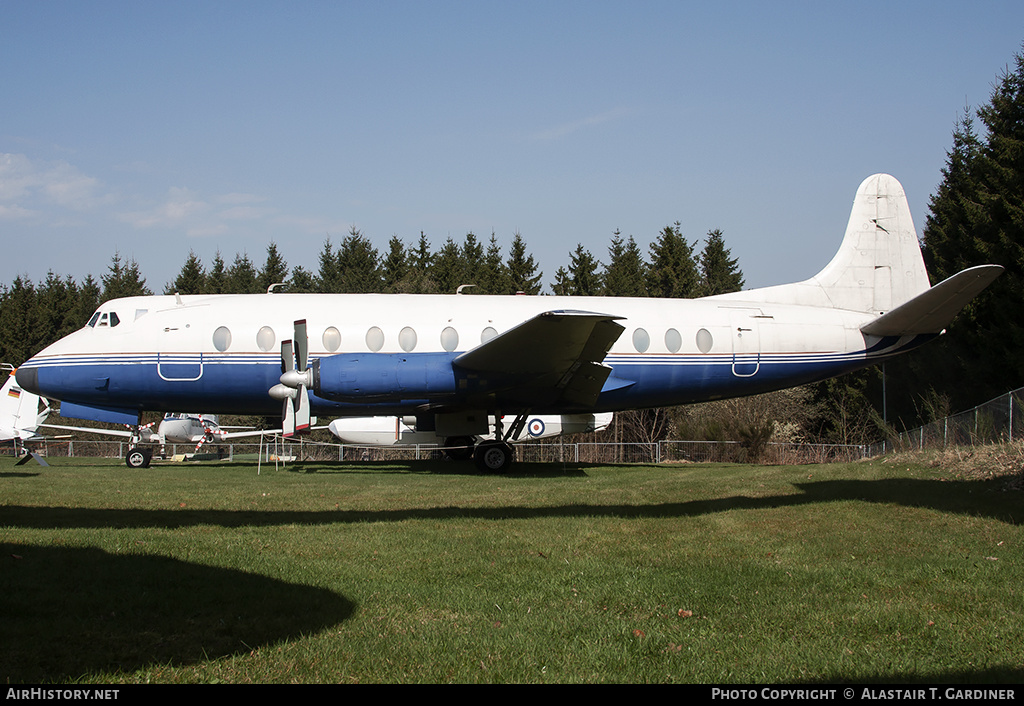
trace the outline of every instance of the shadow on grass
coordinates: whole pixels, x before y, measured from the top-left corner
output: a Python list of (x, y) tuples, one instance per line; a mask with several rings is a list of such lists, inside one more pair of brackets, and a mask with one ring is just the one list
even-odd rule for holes
[[(288, 472), (306, 474), (342, 474), (357, 475), (361, 474), (376, 475), (392, 473), (397, 474), (415, 474), (457, 476), (476, 476), (487, 475), (480, 472), (471, 461), (433, 460), (420, 460), (418, 461), (335, 461), (295, 462), (281, 470)], [(566, 462), (528, 463), (519, 462), (512, 465), (508, 471), (498, 474), (503, 478), (537, 478), (582, 477), (586, 475), (583, 464)], [(601, 464), (603, 468), (612, 467), (616, 464)]]
[(160, 510), (47, 507), (0, 505), (0, 526), (40, 529), (67, 528), (178, 528), (202, 525), (237, 526), (319, 525), (340, 523), (395, 522), (420, 519), (476, 518), (493, 520), (562, 517), (602, 517), (635, 518), (689, 517), (735, 510), (751, 510), (850, 501), (882, 503), (990, 518), (1013, 525), (1019, 524), (1023, 513), (1017, 493), (1003, 491), (1004, 483), (999, 479), (975, 481), (950, 481), (906, 479), (820, 481), (797, 484), (800, 493), (754, 497), (739, 495), (701, 500), (640, 504), (607, 504), (580, 503), (533, 507), (508, 505), (499, 507), (442, 506), (380, 510), (270, 511), (246, 510), (218, 510), (185, 508)]
[(328, 590), (288, 583), (241, 571), (197, 565), (170, 558), (148, 555), (114, 555), (98, 549), (49, 547), (0, 543), (0, 682), (36, 683), (65, 680), (96, 672), (131, 672), (151, 665), (199, 663), (321, 630), (348, 618), (354, 610), (352, 602)]

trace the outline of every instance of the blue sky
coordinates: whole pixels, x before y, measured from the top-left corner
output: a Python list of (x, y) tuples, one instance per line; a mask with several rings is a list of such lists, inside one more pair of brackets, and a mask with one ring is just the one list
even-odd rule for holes
[(941, 173), (957, 116), (982, 104), (1024, 43), (1024, 4), (1017, 2), (444, 2), (194, 2), (0, 1), (0, 284), (21, 275), (41, 282), (49, 271), (76, 278), (104, 276), (114, 253), (137, 261), (152, 290), (161, 292), (193, 250), (208, 266), (218, 250), (228, 263), (243, 252), (260, 265), (272, 240), (289, 263), (314, 270), (325, 239), (336, 244), (355, 226), (383, 251), (394, 234), (413, 246), (423, 230), (434, 249), (471, 231), (486, 242), (493, 232), (504, 249), (521, 232), (549, 283), (578, 242), (604, 261), (613, 231), (634, 236), (644, 251), (664, 226), (678, 221), (694, 242), (719, 228), (751, 287), (802, 279), (820, 270), (838, 247), (858, 183), (874, 172), (891, 172), (906, 188), (919, 233)]

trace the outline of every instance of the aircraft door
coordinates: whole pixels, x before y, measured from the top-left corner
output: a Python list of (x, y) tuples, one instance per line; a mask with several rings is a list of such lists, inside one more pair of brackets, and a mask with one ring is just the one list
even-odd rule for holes
[(733, 375), (737, 377), (752, 377), (758, 372), (760, 361), (760, 342), (759, 321), (760, 311), (755, 309), (731, 309), (729, 314), (731, 327), (733, 353), (732, 368)]

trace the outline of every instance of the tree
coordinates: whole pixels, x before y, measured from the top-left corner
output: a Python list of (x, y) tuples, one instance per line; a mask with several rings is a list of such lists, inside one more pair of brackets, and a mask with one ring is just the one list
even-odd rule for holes
[(220, 294), (228, 292), (227, 270), (219, 249), (215, 255), (213, 263), (206, 277), (204, 293), (209, 294)]
[(189, 255), (175, 280), (167, 285), (164, 290), (164, 294), (200, 294), (206, 290), (206, 274), (200, 259), (191, 249)]
[(664, 227), (658, 238), (650, 247), (650, 258), (647, 279), (648, 292), (650, 296), (668, 298), (696, 296), (698, 291), (698, 276), (693, 254), (693, 247), (680, 232), (681, 224), (677, 221), (674, 225)]
[(502, 256), (501, 249), (497, 241), (496, 235), (492, 232), (488, 246), (484, 254), (480, 269), (478, 286), (473, 292), (483, 294), (513, 294), (510, 278)]
[(329, 238), (323, 244), (319, 257), (319, 267), (316, 280), (319, 293), (335, 293), (344, 291), (340, 277), (338, 262)]
[(583, 248), (582, 244), (578, 244), (574, 252), (570, 253), (570, 264), (568, 270), (562, 267), (556, 272), (556, 280), (553, 290), (556, 295), (567, 296), (596, 296), (601, 294), (601, 277), (598, 271), (600, 264), (589, 251)]
[(700, 280), (698, 288), (698, 296), (708, 296), (739, 291), (743, 288), (744, 280), (742, 273), (738, 267), (738, 259), (730, 257), (730, 251), (725, 246), (723, 233), (716, 229), (709, 232), (703, 249), (699, 257), (699, 268)]
[(409, 257), (406, 252), (404, 244), (397, 234), (390, 239), (388, 252), (381, 261), (381, 272), (383, 291), (390, 293), (400, 292), (402, 284), (407, 278), (409, 270)]
[(435, 258), (430, 249), (430, 244), (425, 234), (421, 231), (416, 248), (408, 253), (408, 266), (405, 275), (397, 286), (396, 291), (408, 293), (436, 293), (438, 289), (432, 274), (433, 265)]
[(436, 285), (438, 292), (447, 294), (456, 292), (458, 287), (463, 284), (467, 284), (463, 278), (462, 251), (450, 236), (435, 257), (431, 271), (431, 275)]
[(145, 280), (140, 273), (138, 263), (133, 259), (123, 264), (119, 253), (115, 253), (108, 269), (108, 274), (102, 278), (103, 286), (103, 292), (101, 298), (103, 302), (118, 298), (134, 296), (145, 296), (153, 293), (146, 287)]
[(539, 294), (542, 288), (543, 272), (537, 272), (537, 265), (532, 255), (528, 254), (525, 242), (518, 230), (514, 235), (513, 240), (506, 263), (506, 269), (508, 274), (510, 287), (513, 292), (520, 292), (531, 295)]
[(236, 254), (233, 263), (226, 273), (225, 284), (225, 293), (243, 294), (264, 291), (260, 289), (256, 269), (246, 253)]
[(915, 354), (909, 366), (914, 370), (919, 394), (947, 395), (955, 408), (966, 408), (1024, 384), (1024, 326), (1013, 308), (1024, 299), (1024, 53), (1015, 57), (1014, 70), (1006, 69), (994, 87), (989, 102), (976, 111), (985, 133), (977, 136), (973, 122), (967, 112), (955, 125), (952, 148), (947, 154), (942, 183), (930, 203), (930, 211), (923, 234), (925, 261), (934, 280), (941, 280), (968, 266), (990, 263), (1002, 265), (1006, 271), (980, 295), (947, 327), (948, 334)]
[(613, 235), (609, 250), (609, 263), (605, 269), (603, 276), (603, 293), (607, 296), (647, 297), (646, 272), (646, 266), (639, 247), (632, 236), (623, 242), (620, 232), (616, 231)]
[(257, 287), (259, 292), (265, 292), (274, 284), (286, 283), (288, 278), (288, 265), (279, 252), (275, 242), (271, 241), (267, 248), (266, 260), (262, 268), (257, 275)]
[(373, 293), (381, 291), (381, 279), (379, 267), (379, 256), (369, 239), (353, 226), (348, 235), (342, 241), (337, 254), (337, 274), (341, 292), (354, 293)]

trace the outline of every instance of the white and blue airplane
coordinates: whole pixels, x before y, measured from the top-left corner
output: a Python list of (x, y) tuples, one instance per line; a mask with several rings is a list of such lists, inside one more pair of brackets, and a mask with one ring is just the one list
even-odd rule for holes
[(912, 349), (939, 335), (958, 312), (1003, 271), (999, 265), (979, 265), (931, 287), (905, 194), (896, 178), (878, 173), (860, 184), (840, 250), (823, 270), (806, 281), (696, 299), (517, 296), (342, 294), (174, 295), (125, 298), (103, 303), (84, 328), (43, 349), (18, 369), (17, 381), (23, 389), (62, 401), (62, 416), (138, 425), (140, 412), (202, 409), (212, 413), (273, 414), (282, 408), (286, 435), (308, 430), (311, 416), (416, 416), (417, 428), (446, 438), (495, 436), (476, 445), (473, 458), (482, 470), (501, 471), (512, 461), (512, 446), (532, 414), (589, 414), (673, 405), (760, 393), (822, 380), (865, 367)]

